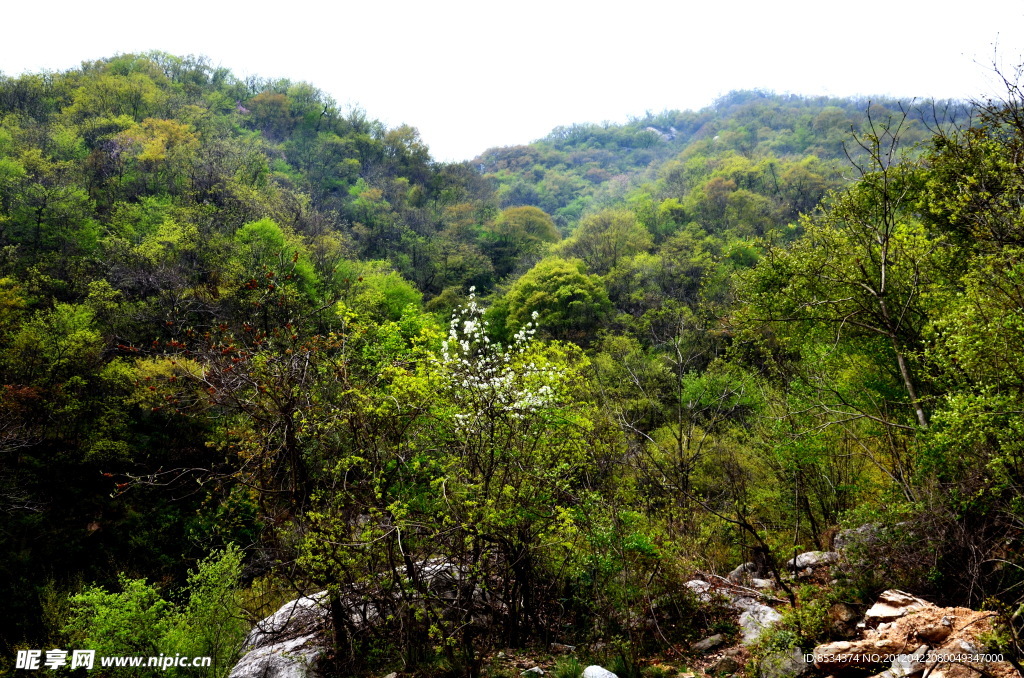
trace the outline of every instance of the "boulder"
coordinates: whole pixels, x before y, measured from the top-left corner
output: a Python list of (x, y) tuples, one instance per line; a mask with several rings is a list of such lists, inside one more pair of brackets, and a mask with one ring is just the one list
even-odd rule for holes
[(740, 614), (738, 622), (742, 633), (742, 643), (749, 646), (756, 642), (764, 630), (781, 620), (781, 615), (772, 608), (749, 597), (740, 597), (732, 600), (730, 604), (733, 608), (739, 610)]
[(716, 634), (695, 643), (691, 647), (692, 651), (704, 653), (722, 645), (726, 642), (726, 637), (722, 634)]
[(711, 602), (714, 593), (719, 593), (725, 597), (727, 605), (740, 613), (739, 622), (743, 637), (743, 645), (751, 645), (759, 638), (764, 629), (780, 620), (782, 616), (769, 606), (759, 602), (748, 595), (738, 594), (728, 588), (716, 589), (708, 582), (700, 580), (691, 580), (684, 584), (693, 592), (701, 602)]
[(917, 629), (915, 635), (921, 640), (934, 646), (940, 644), (948, 638), (953, 629), (953, 618), (949, 616), (945, 616), (937, 623), (929, 624)]
[(851, 550), (868, 547), (877, 543), (880, 539), (881, 528), (878, 524), (868, 523), (855, 528), (839, 531), (836, 535), (833, 541), (833, 546), (836, 552), (844, 553), (849, 558)]
[(806, 568), (814, 568), (836, 563), (839, 559), (839, 554), (834, 551), (810, 551), (798, 555), (787, 562), (787, 567), (792, 570), (802, 570)]
[(229, 678), (312, 678), (319, 675), (319, 664), (325, 652), (325, 648), (316, 636), (302, 636), (294, 639), (257, 648), (245, 654), (229, 674)]
[(585, 668), (582, 675), (582, 678), (618, 678), (617, 675), (598, 665), (592, 665)]
[(750, 575), (756, 571), (756, 566), (754, 562), (746, 562), (736, 568), (727, 575), (728, 580), (734, 583), (743, 583)]
[(741, 665), (737, 659), (733, 656), (725, 655), (714, 662), (706, 668), (706, 673), (715, 676), (734, 673), (740, 669)]
[(903, 591), (891, 589), (883, 592), (872, 607), (865, 613), (865, 622), (867, 626), (872, 627), (885, 622), (890, 622), (905, 616), (909, 613), (936, 607), (932, 604)]
[(326, 650), (320, 631), (326, 627), (327, 614), (327, 595), (325, 591), (309, 596), (305, 596), (285, 604), (272, 615), (258, 622), (246, 638), (245, 647), (249, 650), (232, 670), (228, 678), (307, 678), (318, 675), (318, 666)]
[(293, 638), (315, 632), (323, 626), (328, 616), (327, 605), (328, 607), (327, 592), (323, 591), (309, 596), (304, 596), (285, 604), (273, 614), (257, 623), (248, 635), (245, 642), (247, 646), (258, 647), (288, 638)]
[[(327, 592), (321, 592), (286, 603), (272, 615), (258, 622), (246, 638), (245, 645), (247, 652), (229, 674), (229, 678), (306, 678), (317, 675), (317, 667), (326, 650), (327, 643), (323, 640), (331, 626)], [(443, 559), (433, 558), (416, 564), (420, 580), (428, 584), (433, 595), (444, 598), (456, 589), (460, 576), (458, 569)], [(344, 600), (344, 607), (351, 625), (358, 626), (375, 623), (387, 610), (387, 602), (364, 602), (358, 594)], [(473, 595), (482, 595), (482, 591), (476, 590)]]

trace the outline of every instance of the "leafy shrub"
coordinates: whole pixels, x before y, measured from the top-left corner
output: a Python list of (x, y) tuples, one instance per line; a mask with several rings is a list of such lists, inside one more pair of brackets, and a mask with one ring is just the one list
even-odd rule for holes
[(775, 652), (791, 650), (798, 647), (806, 649), (826, 639), (828, 624), (828, 611), (834, 600), (834, 595), (831, 591), (812, 585), (806, 585), (796, 590), (797, 605), (780, 610), (782, 617), (777, 623), (763, 632), (751, 652), (755, 664)]
[[(227, 675), (240, 649), (248, 627), (240, 612), (236, 597), (236, 590), (241, 572), (241, 556), (236, 548), (230, 547), (201, 562), (196, 571), (191, 572), (181, 605), (175, 605), (164, 598), (156, 588), (142, 580), (119, 576), (121, 591), (113, 594), (100, 587), (90, 587), (69, 599), (73, 609), (63, 630), (74, 648), (95, 650), (98, 656), (155, 656), (159, 655), (210, 656), (212, 675)], [(154, 669), (125, 668), (112, 670), (112, 675), (183, 675), (184, 669), (171, 668), (165, 671)]]

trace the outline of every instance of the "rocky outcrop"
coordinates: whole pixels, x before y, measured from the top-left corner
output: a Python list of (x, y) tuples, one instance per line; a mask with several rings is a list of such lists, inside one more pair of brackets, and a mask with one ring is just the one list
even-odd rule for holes
[(842, 552), (849, 557), (851, 551), (872, 546), (879, 543), (881, 528), (878, 524), (868, 523), (858, 527), (839, 531), (833, 541), (833, 546), (836, 552)]
[[(812, 551), (799, 554), (785, 563), (786, 569), (801, 577), (810, 576), (816, 569), (837, 564), (840, 560), (840, 554), (835, 551)], [(767, 577), (771, 576), (766, 568), (758, 566), (754, 561), (741, 564), (729, 573), (726, 578), (734, 584), (745, 585), (758, 589), (772, 588), (776, 583)]]
[(317, 669), (326, 651), (326, 646), (323, 640), (323, 630), (327, 624), (327, 592), (322, 592), (286, 603), (274, 614), (257, 623), (246, 639), (245, 644), (249, 650), (232, 670), (228, 678), (307, 678), (318, 675)]
[(892, 589), (882, 593), (872, 607), (866, 612), (864, 621), (866, 625), (873, 628), (885, 622), (890, 622), (913, 612), (928, 608), (935, 608), (932, 604), (903, 591)]
[(916, 675), (926, 675), (930, 678), (970, 678), (980, 674), (992, 678), (1020, 678), (1008, 662), (995, 661), (999, 656), (987, 653), (981, 638), (992, 631), (994, 613), (977, 611), (966, 608), (943, 608), (905, 592), (890, 589), (884, 592), (867, 612), (859, 639), (822, 644), (814, 649), (813, 660), (816, 668), (834, 675), (874, 669), (878, 671), (874, 678), (903, 678)]
[(727, 575), (727, 579), (733, 583), (742, 584), (749, 580), (752, 576), (760, 576), (755, 562), (747, 562), (738, 566)]
[[(312, 678), (319, 675), (318, 668), (328, 648), (327, 636), (330, 628), (329, 602), (325, 591), (288, 602), (272, 615), (257, 623), (246, 639), (245, 645), (247, 652), (229, 674), (229, 678)], [(416, 564), (416, 573), (421, 583), (429, 588), (432, 594), (442, 597), (454, 594), (461, 574), (456, 567), (442, 559), (434, 558)], [(348, 615), (347, 624), (352, 628), (359, 628), (374, 624), (392, 610), (392, 601), (386, 597), (373, 601), (366, 601), (358, 593), (342, 599), (342, 608)]]
[(713, 587), (709, 582), (701, 580), (690, 580), (684, 584), (696, 597), (700, 602), (705, 603), (711, 602), (713, 598), (712, 593)]
[[(715, 595), (723, 596), (727, 605), (739, 612), (739, 621), (744, 645), (751, 645), (757, 641), (763, 631), (780, 620), (781, 615), (762, 601), (768, 599), (758, 595), (758, 590), (762, 591), (775, 588), (776, 581), (756, 577), (760, 572), (755, 562), (746, 562), (735, 568), (725, 578), (713, 577), (722, 582), (714, 584), (708, 581), (692, 580), (685, 584), (701, 602), (707, 603), (712, 601)], [(797, 555), (787, 563), (788, 568), (802, 575), (810, 574), (818, 568), (828, 567), (839, 562), (839, 554), (833, 551), (813, 551)]]

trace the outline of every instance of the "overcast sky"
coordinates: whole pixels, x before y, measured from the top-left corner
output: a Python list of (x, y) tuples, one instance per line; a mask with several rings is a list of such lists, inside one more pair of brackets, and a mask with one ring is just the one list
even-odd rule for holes
[(155, 49), (176, 54), (202, 54), (241, 77), (252, 75), (306, 80), (332, 95), (339, 103), (357, 105), (392, 126), (404, 122), (417, 127), (437, 160), (465, 160), (492, 146), (526, 143), (546, 135), (554, 126), (583, 122), (621, 121), (649, 110), (700, 108), (733, 89), (760, 88), (799, 94), (868, 95), (968, 98), (1000, 93), (990, 71), (994, 53), (1012, 70), (1024, 51), (1024, 1), (984, 0), (951, 4), (917, 0), (882, 3), (797, 0), (712, 2), (645, 0), (603, 4), (573, 0), (519, 0), (516, 4), (479, 1), (342, 0), (331, 5), (258, 1), (243, 3), (185, 0), (163, 3), (50, 0), (44, 3), (10, 2), (4, 8), (4, 35), (0, 45), (0, 70), (6, 74), (76, 67), (82, 60)]

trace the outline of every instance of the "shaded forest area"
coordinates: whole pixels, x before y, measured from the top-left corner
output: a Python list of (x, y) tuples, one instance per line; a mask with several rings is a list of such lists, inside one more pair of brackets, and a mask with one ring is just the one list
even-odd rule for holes
[[(774, 570), (801, 550), (827, 549), (838, 528), (871, 525), (876, 536), (859, 562), (829, 589), (784, 591), (794, 608), (815, 615), (825, 599), (866, 602), (885, 587), (903, 587), (945, 604), (988, 606), (1006, 619), (998, 648), (1016, 655), (1022, 584), (1024, 361), (1014, 349), (1024, 344), (1024, 99), (1012, 80), (996, 100), (977, 103), (812, 98), (737, 91), (698, 112), (664, 112), (620, 125), (576, 125), (529, 145), (489, 150), (470, 163), (437, 164), (413, 127), (388, 128), (304, 83), (238, 78), (204, 60), (156, 53), (118, 56), (65, 72), (0, 77), (0, 516), (0, 586), (8, 611), (0, 622), (0, 665), (24, 647), (90, 647), (109, 654), (207, 654), (226, 676), (252, 623), (301, 593), (329, 592), (339, 676), (395, 669), (427, 675), (481, 675), (482, 657), (495, 648), (602, 641), (626, 666), (726, 624), (681, 585), (697, 572), (723, 573), (756, 556)], [(797, 618), (765, 643), (773, 649), (816, 641), (823, 628)], [(454, 574), (442, 591), (423, 572), (439, 568)]]

